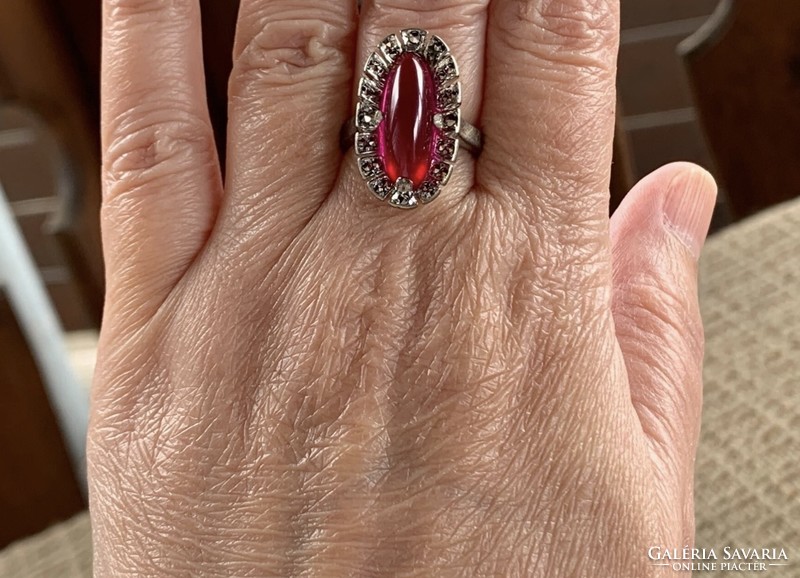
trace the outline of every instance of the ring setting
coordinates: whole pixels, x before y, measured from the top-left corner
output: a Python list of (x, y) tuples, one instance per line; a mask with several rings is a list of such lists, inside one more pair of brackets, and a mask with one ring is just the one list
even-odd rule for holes
[(457, 64), (446, 43), (438, 36), (422, 29), (406, 29), (385, 37), (366, 61), (358, 87), (356, 114), (353, 124), (355, 152), (360, 173), (372, 193), (379, 199), (401, 209), (411, 209), (434, 200), (451, 177), (462, 140), (473, 151), (480, 149), (480, 133), (461, 119), (461, 86)]

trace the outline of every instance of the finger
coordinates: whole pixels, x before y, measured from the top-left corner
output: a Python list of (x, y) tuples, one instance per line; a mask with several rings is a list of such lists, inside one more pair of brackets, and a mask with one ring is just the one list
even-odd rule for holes
[[(607, 234), (607, 211), (615, 106), (615, 66), (618, 41), (618, 0), (493, 0), (490, 10), (487, 37), (487, 72), (482, 119), (486, 145), (476, 169), (476, 180), (483, 188), (515, 201), (538, 226), (545, 225), (563, 240), (564, 227), (570, 229), (569, 237), (582, 244), (586, 235), (603, 236)], [(576, 226), (584, 236), (571, 234)]]
[(201, 53), (200, 15), (197, 0), (104, 0), (104, 17), (102, 87), (102, 128), (104, 193), (102, 219), (110, 308), (119, 304), (139, 314), (161, 303), (203, 246), (215, 217), (217, 199), (221, 193), (221, 179), (205, 96), (205, 84)]
[(440, 0), (434, 3), (427, 0), (369, 0), (362, 11), (358, 42), (359, 63), (363, 63), (385, 37), (402, 29), (417, 28), (426, 30), (441, 37), (448, 45), (458, 64), (462, 86), (462, 113), (469, 122), (475, 122), (481, 103), (484, 57), (484, 43), (488, 0)]
[[(356, 84), (366, 61), (384, 38), (391, 34), (397, 34), (406, 29), (422, 29), (438, 36), (446, 43), (457, 64), (461, 88), (461, 118), (472, 124), (476, 124), (481, 104), (484, 60), (484, 45), (488, 0), (439, 0), (435, 2), (428, 0), (370, 0), (365, 2), (361, 15), (358, 39)], [(469, 154), (462, 151), (458, 158), (453, 176), (447, 186), (445, 194), (452, 200), (460, 198), (472, 183), (473, 163)], [(341, 191), (346, 195), (371, 204), (375, 202), (358, 172), (353, 152), (346, 159), (347, 170)]]
[(353, 0), (242, 0), (234, 52), (234, 64), (229, 91), (229, 190), (222, 217), (226, 225), (268, 244), (267, 251), (280, 249), (309, 218), (330, 192), (341, 163), (339, 132), (349, 115), (355, 26)]
[(699, 432), (702, 391), (703, 332), (697, 300), (697, 261), (708, 229), (716, 198), (716, 185), (708, 173), (692, 164), (675, 164), (663, 168), (644, 179), (629, 193), (612, 219), (611, 227), (613, 250), (613, 311), (617, 336), (627, 367), (633, 404), (657, 462), (656, 473), (662, 477), (663, 485), (684, 496), (683, 510), (674, 514), (684, 520), (686, 531), (691, 534), (693, 466)]

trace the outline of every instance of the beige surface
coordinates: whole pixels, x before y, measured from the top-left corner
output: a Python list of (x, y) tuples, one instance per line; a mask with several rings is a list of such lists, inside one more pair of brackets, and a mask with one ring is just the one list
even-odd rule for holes
[(0, 553), (0, 575), (4, 578), (86, 578), (91, 576), (91, 539), (88, 513), (83, 513), (68, 521), (53, 527), (31, 538), (11, 545)]
[[(792, 559), (788, 567), (773, 567), (762, 573), (702, 573), (697, 576), (765, 576), (776, 578), (800, 577), (800, 375), (800, 202), (794, 202), (723, 232), (709, 242), (701, 267), (701, 299), (707, 334), (706, 385), (703, 431), (697, 466), (697, 546), (721, 550), (724, 546), (785, 548)], [(0, 552), (0, 577), (76, 578), (90, 575), (90, 544), (88, 518), (84, 515)]]
[[(701, 299), (707, 342), (703, 427), (696, 471), (697, 545), (708, 547), (784, 547), (794, 563), (786, 567), (772, 567), (760, 576), (800, 578), (800, 202), (795, 201), (721, 233), (710, 243), (701, 267)], [(702, 576), (740, 576), (749, 574), (716, 572)]]

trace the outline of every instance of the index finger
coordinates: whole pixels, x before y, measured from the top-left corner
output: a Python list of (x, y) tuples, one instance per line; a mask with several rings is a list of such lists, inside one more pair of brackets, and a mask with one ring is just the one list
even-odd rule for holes
[(216, 205), (222, 191), (222, 182), (206, 100), (204, 67), (202, 59), (200, 6), (198, 0), (104, 0), (102, 84), (103, 195), (102, 224), (108, 283), (107, 313), (113, 314), (120, 304), (130, 311), (154, 311), (175, 286), (203, 247), (216, 217)]

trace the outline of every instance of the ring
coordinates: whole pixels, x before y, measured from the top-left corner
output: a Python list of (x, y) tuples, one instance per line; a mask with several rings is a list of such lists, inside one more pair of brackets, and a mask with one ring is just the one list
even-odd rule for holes
[(354, 143), (359, 171), (373, 194), (393, 207), (411, 209), (434, 200), (449, 179), (461, 147), (477, 157), (482, 147), (482, 134), (479, 130), (461, 119), (461, 88), (457, 63), (446, 44), (440, 37), (422, 29), (408, 29), (385, 37), (367, 60), (358, 87), (358, 100), (354, 119), (345, 126), (342, 139), (345, 150)]

